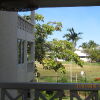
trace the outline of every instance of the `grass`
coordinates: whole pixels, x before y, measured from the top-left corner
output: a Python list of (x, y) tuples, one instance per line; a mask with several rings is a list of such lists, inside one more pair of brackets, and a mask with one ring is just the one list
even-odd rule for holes
[(85, 62), (84, 65), (95, 66), (100, 66), (100, 62), (94, 63)]
[[(65, 75), (68, 80), (70, 80), (70, 68), (72, 65), (72, 68), (73, 78), (74, 76), (73, 80), (75, 80), (76, 73), (79, 80), (79, 78), (81, 78), (80, 72), (83, 71), (87, 74), (86, 75), (87, 82), (94, 83), (95, 82), (94, 79), (98, 77), (100, 77), (100, 63), (85, 63), (83, 67), (79, 67), (79, 66), (75, 64), (63, 63), (66, 69), (67, 74)], [(56, 78), (60, 78), (58, 77), (57, 77), (57, 73), (56, 73), (52, 70), (47, 70), (43, 69), (42, 65), (37, 65), (39, 66), (38, 69), (40, 73), (41, 77), (40, 76), (40, 81), (43, 82), (58, 82), (56, 80), (58, 79)], [(59, 72), (58, 75), (58, 76), (62, 76), (61, 75)]]
[(70, 65), (72, 64), (66, 64), (65, 67), (68, 72), (70, 71), (70, 66), (72, 66), (72, 69), (73, 75), (77, 74), (79, 78), (80, 76), (80, 72), (83, 71), (87, 74), (86, 75), (87, 80), (94, 80), (94, 78), (99, 77), (100, 77), (100, 65), (98, 66), (99, 65), (92, 66), (94, 65), (84, 65), (82, 68), (74, 64)]

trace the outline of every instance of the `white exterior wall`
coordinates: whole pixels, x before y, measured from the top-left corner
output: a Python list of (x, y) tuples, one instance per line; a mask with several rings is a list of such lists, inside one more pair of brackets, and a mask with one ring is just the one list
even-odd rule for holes
[(85, 62), (90, 62), (91, 61), (88, 57), (86, 58), (79, 58)]
[[(0, 15), (0, 82), (23, 82), (30, 81), (32, 80), (34, 76), (33, 71), (34, 68), (33, 68), (33, 64), (31, 64), (32, 66), (30, 67), (27, 66), (29, 62), (27, 62), (27, 41), (29, 41), (33, 42), (34, 45), (33, 36), (33, 30), (31, 33), (25, 30), (19, 29), (18, 26), (18, 18), (19, 18), (16, 12), (2, 12), (1, 10)], [(25, 56), (24, 54), (24, 63), (22, 64), (18, 64), (17, 51), (17, 39), (21, 39), (26, 41), (25, 42), (24, 48), (25, 46), (24, 52)], [(28, 24), (33, 25), (29, 23), (26, 21), (25, 21), (24, 25), (28, 23)], [(28, 71), (28, 68), (30, 68), (31, 71)], [(34, 54), (31, 56), (34, 58)], [(32, 60), (34, 61), (34, 59)], [(33, 49), (34, 51), (34, 48)]]
[(17, 58), (16, 60), (17, 56), (17, 44), (16, 46), (17, 42), (17, 37), (16, 39), (17, 35), (16, 30), (17, 26), (16, 28), (17, 24), (16, 25), (17, 21), (17, 13), (13, 12), (4, 12), (0, 11), (0, 82), (13, 82), (17, 81), (17, 68), (16, 66), (17, 62), (16, 64)]
[[(75, 53), (79, 56), (81, 60), (85, 62), (89, 62), (91, 60), (89, 59), (87, 54), (82, 51), (84, 50), (77, 50), (73, 53)], [(82, 59), (82, 57), (83, 57), (83, 58)]]
[[(34, 74), (33, 73), (34, 70), (33, 70), (34, 68), (33, 68), (34, 67), (32, 63), (34, 62), (34, 55), (32, 55), (32, 61), (30, 62), (27, 61), (27, 42), (31, 42), (34, 43), (33, 39), (34, 40), (34, 37), (33, 37), (33, 30), (32, 30), (32, 32), (27, 32), (27, 31), (25, 31), (25, 29), (23, 27), (25, 27), (25, 26), (22, 25), (24, 23), (27, 22), (27, 21), (22, 18), (20, 16), (18, 16), (20, 19), (22, 23), (22, 24), (21, 23), (22, 27), (21, 27), (17, 29), (17, 39), (21, 39), (25, 41), (25, 46), (24, 47), (25, 47), (24, 54), (26, 55), (24, 56), (24, 63), (23, 64), (17, 64), (18, 69), (17, 69), (17, 74), (18, 74), (18, 81), (22, 81), (23, 82), (23, 81), (31, 81), (34, 78)], [(28, 28), (28, 25), (33, 25), (32, 24), (28, 22), (28, 24), (26, 24), (26, 28)], [(34, 49), (32, 50), (32, 53), (33, 53)], [(29, 69), (30, 71), (28, 71)], [(18, 26), (19, 27), (19, 26)], [(33, 29), (33, 28), (32, 28)], [(34, 46), (34, 45), (33, 45)], [(31, 66), (30, 66), (31, 65)]]

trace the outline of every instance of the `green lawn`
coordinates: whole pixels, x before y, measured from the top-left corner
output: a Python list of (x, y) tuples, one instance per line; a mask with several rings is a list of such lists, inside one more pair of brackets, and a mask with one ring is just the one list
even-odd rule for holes
[[(65, 76), (67, 80), (70, 80), (70, 67), (72, 67), (73, 78), (73, 82), (75, 82), (75, 77), (77, 73), (77, 78), (80, 79), (81, 77), (80, 73), (81, 71), (85, 71), (86, 75), (87, 82), (94, 83), (94, 81), (95, 83), (94, 78), (99, 77), (100, 77), (100, 63), (85, 63), (83, 67), (79, 67), (78, 65), (74, 64), (72, 64), (64, 63), (65, 69), (66, 67), (67, 74)], [(41, 76), (39, 80), (41, 82), (57, 82), (57, 78), (58, 79), (60, 78), (55, 76), (58, 76), (56, 75), (61, 76), (61, 75), (59, 72), (58, 74), (52, 70), (46, 70), (42, 68), (42, 65), (39, 65), (38, 69), (40, 73)]]

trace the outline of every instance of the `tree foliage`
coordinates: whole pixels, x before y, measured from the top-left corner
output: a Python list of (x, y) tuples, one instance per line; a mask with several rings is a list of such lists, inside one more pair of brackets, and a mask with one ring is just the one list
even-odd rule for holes
[[(35, 20), (38, 21), (43, 21), (44, 23), (44, 16), (43, 16), (40, 14), (35, 13)], [(25, 15), (22, 17), (28, 21), (31, 21), (31, 16), (29, 15)]]
[(49, 58), (45, 58), (44, 57), (43, 62), (44, 69), (53, 70), (56, 72), (59, 70), (60, 72), (65, 74), (66, 72), (65, 68), (62, 64), (61, 62), (57, 61), (54, 60), (54, 59), (47, 57)]
[[(43, 60), (45, 56), (45, 52), (46, 40), (48, 36), (48, 35), (52, 35), (54, 31), (61, 31), (62, 25), (62, 23), (60, 22), (50, 22), (44, 23), (45, 22), (41, 23), (36, 23), (35, 28), (36, 29), (35, 36), (35, 44), (36, 42), (35, 47), (35, 52), (36, 56), (35, 54), (35, 60), (40, 61), (38, 62), (42, 63), (42, 59)], [(44, 17), (43, 18), (41, 14), (41, 16), (42, 18), (39, 17), (39, 20), (38, 19), (38, 13), (37, 15), (36, 21), (37, 19), (37, 21), (44, 21), (44, 18), (43, 20)]]
[[(35, 14), (36, 25), (34, 26), (35, 30), (35, 60), (41, 63), (42, 65), (43, 63), (44, 68), (47, 69), (53, 69), (56, 73), (59, 69), (61, 72), (61, 73), (65, 73), (65, 68), (62, 64), (62, 63), (57, 61), (55, 58), (59, 58), (64, 59), (68, 61), (72, 60), (76, 62), (75, 63), (81, 66), (82, 66), (82, 63), (77, 55), (73, 53), (73, 46), (70, 42), (61, 40), (57, 41), (59, 40), (54, 40), (51, 42), (46, 42), (46, 40), (48, 36), (53, 34), (54, 31), (61, 31), (62, 27), (62, 23), (60, 22), (55, 22), (55, 21), (53, 22), (49, 21), (51, 22), (44, 23), (45, 21), (44, 22), (44, 18), (43, 16), (39, 14)], [(30, 20), (30, 16), (24, 16), (24, 18), (27, 18), (25, 19)]]
[(93, 49), (90, 49), (88, 52), (90, 59), (91, 57), (91, 62), (100, 62), (100, 49), (95, 49), (97, 48)]
[(100, 47), (99, 49), (95, 48), (89, 48), (91, 49), (86, 49), (84, 50), (88, 55), (91, 60), (91, 62), (100, 62)]
[(65, 40), (57, 40), (53, 39), (55, 40), (48, 42), (47, 43), (48, 46), (46, 46), (47, 50), (46, 48), (47, 52), (46, 50), (46, 56), (43, 60), (43, 65), (45, 69), (53, 69), (56, 73), (59, 69), (61, 73), (65, 73), (65, 71), (66, 73), (65, 68), (61, 62), (57, 61), (57, 57), (58, 59), (62, 59), (69, 62), (69, 61), (73, 61), (77, 64), (82, 67), (83, 65), (83, 63), (78, 56), (78, 55), (73, 52), (73, 47), (72, 43), (69, 42)]
[(83, 42), (82, 45), (79, 46), (82, 47), (84, 49), (92, 49), (97, 47), (99, 45), (92, 40), (89, 40), (89, 42)]
[(48, 42), (48, 43), (50, 47), (49, 46), (49, 51), (47, 55), (49, 55), (49, 57), (53, 59), (57, 58), (66, 60), (67, 61), (73, 61), (77, 64), (82, 67), (83, 64), (81, 63), (83, 63), (78, 56), (78, 55), (73, 52), (73, 47), (72, 43), (69, 42), (65, 40), (54, 40), (50, 42)]
[(83, 44), (79, 47), (82, 47), (84, 50), (89, 56), (90, 59), (91, 57), (91, 62), (100, 62), (100, 48), (97, 48), (100, 46), (92, 40), (91, 40), (88, 42), (81, 43)]

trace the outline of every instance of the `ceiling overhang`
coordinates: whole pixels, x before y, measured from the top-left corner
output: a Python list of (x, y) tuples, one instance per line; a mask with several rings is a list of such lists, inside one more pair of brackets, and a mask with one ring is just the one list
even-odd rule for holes
[(100, 6), (100, 0), (0, 0), (0, 8), (1, 10), (16, 11), (26, 11), (33, 10), (39, 8), (55, 7), (68, 7), (83, 6)]

